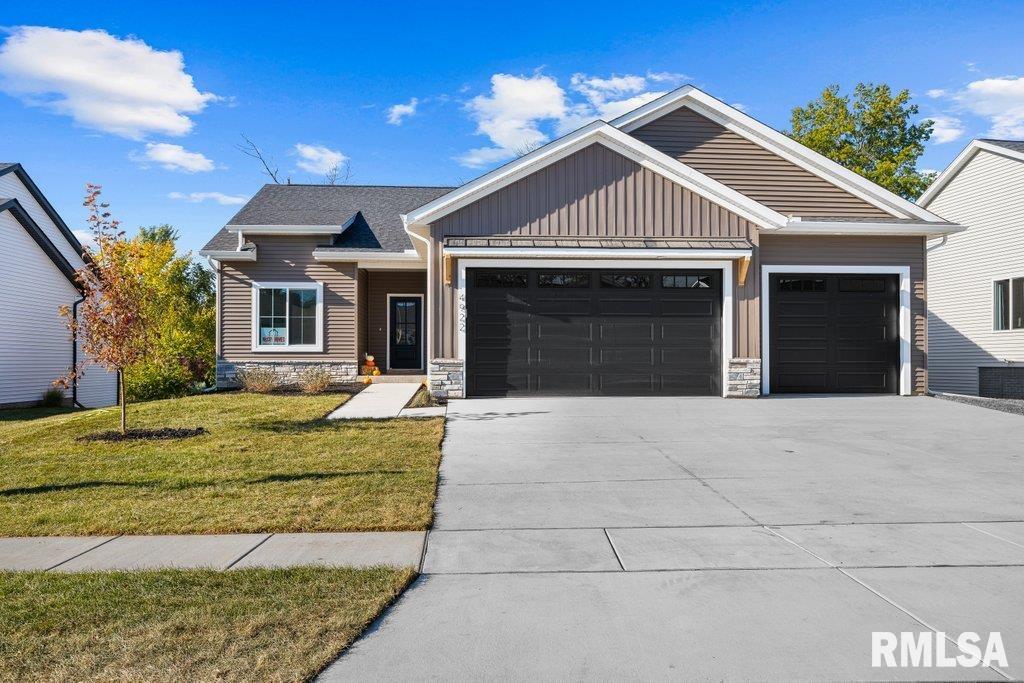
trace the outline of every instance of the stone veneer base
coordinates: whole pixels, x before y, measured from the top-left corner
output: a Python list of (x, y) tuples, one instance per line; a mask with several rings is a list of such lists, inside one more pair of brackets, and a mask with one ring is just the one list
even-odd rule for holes
[(429, 389), (432, 396), (437, 399), (442, 400), (465, 397), (465, 379), (464, 364), (461, 359), (431, 359), (429, 363), (428, 378)]
[(218, 389), (238, 388), (240, 384), (237, 378), (237, 372), (255, 368), (270, 368), (277, 374), (282, 385), (293, 385), (298, 383), (302, 372), (311, 367), (326, 368), (337, 383), (355, 383), (358, 372), (357, 362), (353, 361), (326, 361), (276, 360), (243, 361), (229, 362), (218, 358), (216, 369), (216, 385)]
[(729, 360), (727, 389), (726, 396), (732, 398), (755, 398), (761, 395), (761, 371), (762, 363), (761, 359), (745, 358), (733, 358)]

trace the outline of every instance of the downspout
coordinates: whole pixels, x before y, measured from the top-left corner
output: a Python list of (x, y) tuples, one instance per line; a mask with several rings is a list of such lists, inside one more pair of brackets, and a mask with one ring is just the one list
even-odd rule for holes
[[(77, 328), (72, 328), (72, 371), (75, 373), (72, 380), (72, 403), (73, 407), (86, 408), (78, 401), (77, 394), (78, 390), (77, 361), (78, 357), (77, 340)], [(73, 302), (72, 310), (73, 320), (77, 322), (78, 318), (77, 312), (79, 304), (83, 302), (87, 297), (84, 296)]]

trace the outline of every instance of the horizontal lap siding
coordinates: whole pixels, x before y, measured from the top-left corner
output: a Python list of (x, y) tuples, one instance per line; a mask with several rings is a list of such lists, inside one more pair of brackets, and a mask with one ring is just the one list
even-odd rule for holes
[[(448, 215), (432, 225), (434, 273), (442, 273), (441, 241), (447, 236), (614, 237), (738, 237), (757, 243), (757, 228), (747, 220), (599, 144), (594, 144)], [(742, 357), (756, 357), (759, 349), (758, 278), (749, 276), (745, 286), (736, 288), (734, 313), (737, 344), (734, 353)], [(454, 357), (457, 352), (458, 327), (455, 291), (449, 286), (435, 283), (433, 357)], [(756, 252), (749, 273), (757, 273)]]
[[(367, 273), (368, 277), (366, 310), (367, 324), (367, 351), (375, 356), (378, 366), (386, 368), (386, 356), (388, 349), (387, 327), (389, 314), (387, 302), (387, 294), (426, 294), (426, 273), (422, 271), (373, 271)], [(424, 330), (423, 334), (428, 335), (430, 330)]]
[[(223, 262), (221, 277), (221, 329), (220, 334), (221, 354), (227, 361), (250, 360), (355, 360), (357, 356), (357, 319), (356, 314), (357, 280), (356, 263), (321, 263), (313, 260), (312, 251), (324, 239), (312, 237), (255, 236), (249, 239), (257, 244), (257, 262)], [(274, 282), (324, 282), (324, 324), (320, 332), (324, 337), (323, 353), (261, 353), (252, 351), (252, 285), (253, 281)]]
[(978, 394), (978, 367), (1003, 365), (1003, 360), (1024, 363), (1024, 330), (997, 331), (993, 329), (993, 279), (1024, 276), (1024, 162), (982, 150), (939, 193), (927, 208), (945, 218), (967, 227), (967, 231), (934, 242), (929, 253), (929, 383), (933, 391)]
[(688, 108), (682, 107), (631, 132), (635, 138), (781, 213), (806, 216), (889, 216), (886, 212), (767, 150)]
[(912, 351), (911, 357), (914, 393), (924, 393), (927, 389), (927, 348), (925, 240), (918, 237), (854, 237), (770, 236), (762, 235), (760, 246), (761, 265), (801, 265), (814, 266), (835, 265), (839, 266), (856, 265), (864, 266), (889, 265), (909, 266), (911, 283)]

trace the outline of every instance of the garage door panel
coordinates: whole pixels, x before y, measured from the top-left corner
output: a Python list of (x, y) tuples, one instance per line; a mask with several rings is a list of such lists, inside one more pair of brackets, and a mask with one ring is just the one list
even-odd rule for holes
[(602, 321), (599, 325), (599, 338), (603, 344), (635, 345), (638, 341), (653, 342), (655, 338), (654, 331), (654, 322), (633, 323), (629, 322), (612, 322)]
[(894, 275), (851, 275), (821, 274), (809, 275), (773, 275), (770, 279), (770, 379), (773, 392), (838, 392), (893, 393), (898, 390), (899, 344), (898, 331), (898, 278)]
[[(614, 395), (719, 395), (721, 391), (721, 277), (717, 271), (645, 269), (605, 271), (591, 269), (502, 271), (498, 269), (471, 269), (467, 281), (467, 390), (469, 395), (505, 395), (528, 394), (567, 395), (603, 394)], [(513, 283), (517, 286), (503, 291), (501, 283)]]

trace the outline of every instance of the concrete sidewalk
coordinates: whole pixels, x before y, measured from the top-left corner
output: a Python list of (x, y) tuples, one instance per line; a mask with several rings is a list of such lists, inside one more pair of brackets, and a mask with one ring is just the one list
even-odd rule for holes
[(420, 567), (426, 531), (405, 532), (303, 533), (194, 535), (0, 538), (0, 570), (46, 570), (69, 571), (124, 570), (164, 568), (201, 568), (226, 569), (254, 567), (329, 566), (363, 567), (382, 565)]
[(416, 393), (421, 385), (417, 383), (378, 383), (372, 384), (358, 393), (329, 415), (327, 419), (377, 419), (396, 418)]

